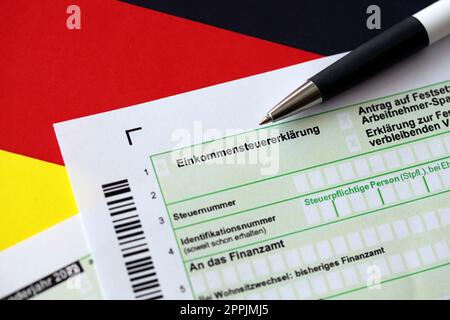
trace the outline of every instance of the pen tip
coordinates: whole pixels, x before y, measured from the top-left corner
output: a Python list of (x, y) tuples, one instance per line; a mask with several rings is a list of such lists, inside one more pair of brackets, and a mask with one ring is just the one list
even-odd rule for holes
[(271, 122), (271, 118), (267, 116), (266, 116), (260, 121), (259, 125), (263, 125), (267, 123)]

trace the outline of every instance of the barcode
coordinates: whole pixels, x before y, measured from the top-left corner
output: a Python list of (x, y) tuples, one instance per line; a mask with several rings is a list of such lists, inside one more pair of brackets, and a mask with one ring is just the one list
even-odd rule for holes
[(116, 235), (131, 285), (134, 294), (136, 299), (161, 299), (163, 296), (148, 245), (141, 222), (139, 218), (128, 180), (122, 180), (102, 185), (103, 191)]

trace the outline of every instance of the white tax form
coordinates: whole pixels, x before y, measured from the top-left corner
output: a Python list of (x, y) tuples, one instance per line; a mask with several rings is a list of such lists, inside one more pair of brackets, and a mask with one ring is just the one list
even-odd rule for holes
[(263, 113), (306, 79), (338, 58), (334, 56), (122, 109), (55, 124), (55, 129), (95, 262), (104, 296), (110, 299), (297, 299), (447, 298), (450, 293), (449, 261), (450, 168), (450, 41), (449, 37), (322, 106), (284, 122), (257, 128), (257, 123)]

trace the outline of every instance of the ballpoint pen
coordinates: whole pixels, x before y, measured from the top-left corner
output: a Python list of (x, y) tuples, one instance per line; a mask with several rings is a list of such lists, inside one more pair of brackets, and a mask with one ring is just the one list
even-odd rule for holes
[(261, 121), (260, 125), (280, 120), (319, 104), (356, 85), (379, 72), (441, 39), (450, 33), (450, 0), (440, 0), (390, 28), (357, 48), (315, 75), (273, 107)]

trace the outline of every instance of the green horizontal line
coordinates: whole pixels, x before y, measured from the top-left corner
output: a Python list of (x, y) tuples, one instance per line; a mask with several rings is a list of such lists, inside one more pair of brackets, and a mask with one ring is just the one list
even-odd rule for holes
[[(411, 273), (396, 277), (382, 281), (380, 281), (380, 284), (382, 284), (398, 280), (416, 275), (436, 269), (444, 267), (450, 265), (450, 263), (447, 263), (435, 266), (425, 269), (421, 270)], [(330, 299), (343, 295), (351, 293), (365, 289), (368, 289), (367, 285), (362, 287), (360, 287), (343, 292), (339, 293), (323, 298), (324, 299)]]
[(267, 242), (290, 236), (307, 231), (323, 227), (329, 225), (353, 219), (370, 214), (381, 211), (404, 205), (410, 203), (416, 202), (422, 200), (436, 196), (450, 192), (450, 190), (446, 190), (438, 193), (432, 194), (422, 197), (400, 203), (395, 204), (381, 208), (369, 211), (356, 215), (344, 218), (337, 219), (333, 221), (327, 223), (306, 228), (295, 231), (278, 236), (267, 239), (265, 239), (233, 248), (202, 256), (186, 260), (183, 259), (184, 263), (188, 263), (193, 261), (206, 258), (212, 256), (247, 247), (256, 245), (260, 243)]
[[(446, 131), (425, 137), (420, 138), (412, 141), (406, 142), (391, 146), (389, 146), (375, 150), (359, 154), (320, 164), (301, 169), (296, 170), (275, 176), (257, 180), (243, 184), (238, 185), (227, 188), (221, 189), (207, 193), (175, 201), (167, 203), (167, 206), (169, 206), (188, 201), (208, 196), (219, 193), (236, 189), (258, 183), (279, 178), (289, 175), (305, 171), (332, 164), (344, 161), (374, 153), (408, 144), (414, 143), (423, 140), (450, 133), (450, 129)], [(156, 170), (155, 173), (157, 175)]]
[(191, 145), (186, 147), (182, 147), (163, 152), (150, 155), (151, 158), (154, 157), (184, 149), (186, 149), (201, 145), (212, 143), (216, 141), (222, 140), (237, 136), (268, 129), (274, 127), (276, 127), (290, 123), (314, 117), (332, 112), (338, 111), (358, 105), (360, 105), (386, 99), (395, 96), (435, 86), (445, 83), (450, 81), (449, 79), (444, 81), (438, 82), (428, 85), (404, 91), (392, 94), (385, 96), (363, 101), (352, 104), (345, 106), (336, 108), (311, 115), (295, 119), (279, 122), (276, 124), (266, 126), (259, 128), (254, 129), (228, 136), (223, 138), (215, 139), (210, 140)]
[(182, 229), (194, 226), (200, 224), (207, 223), (216, 220), (221, 219), (235, 215), (244, 213), (275, 205), (305, 197), (308, 197), (313, 195), (331, 190), (336, 189), (349, 185), (355, 184), (363, 181), (372, 180), (382, 176), (390, 175), (391, 174), (402, 171), (405, 171), (412, 168), (422, 166), (434, 162), (441, 161), (445, 159), (450, 158), (450, 156), (446, 156), (441, 158), (428, 161), (420, 164), (416, 164), (411, 166), (376, 175), (369, 178), (365, 178), (348, 182), (340, 185), (337, 185), (323, 189), (289, 198), (280, 200), (267, 204), (261, 205), (256, 207), (243, 210), (224, 215), (193, 223), (186, 225), (175, 227), (174, 230)]

